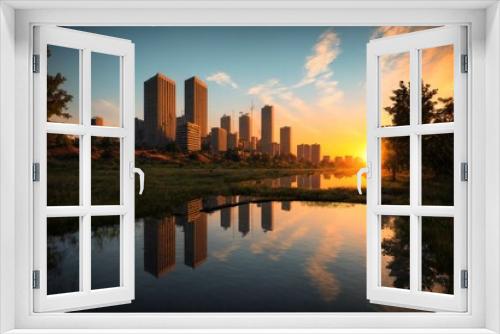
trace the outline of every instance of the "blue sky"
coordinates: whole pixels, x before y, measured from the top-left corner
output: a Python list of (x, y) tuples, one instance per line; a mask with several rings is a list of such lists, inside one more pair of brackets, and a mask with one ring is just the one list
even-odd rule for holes
[[(252, 100), (256, 106), (254, 134), (260, 136), (260, 108), (267, 102), (276, 106), (275, 140), (279, 140), (279, 126), (292, 125), (293, 144), (320, 142), (323, 146), (323, 154), (348, 154), (359, 155), (364, 150), (365, 140), (364, 100), (365, 92), (365, 67), (366, 45), (371, 38), (381, 32), (381, 28), (373, 27), (78, 27), (79, 30), (128, 39), (135, 43), (136, 61), (136, 116), (143, 119), (143, 82), (156, 73), (161, 72), (176, 81), (177, 114), (181, 115), (184, 108), (184, 80), (195, 75), (207, 82), (209, 95), (209, 127), (219, 126), (219, 119), (223, 114), (236, 115), (249, 110)], [(110, 109), (117, 96), (111, 80), (93, 80), (93, 105), (97, 98), (103, 104), (94, 108)], [(97, 71), (101, 78), (117, 77), (112, 68), (102, 61)], [(352, 146), (340, 143), (340, 135), (343, 141), (356, 141), (355, 153)], [(331, 136), (334, 129), (336, 140)], [(233, 127), (238, 124), (233, 119)]]

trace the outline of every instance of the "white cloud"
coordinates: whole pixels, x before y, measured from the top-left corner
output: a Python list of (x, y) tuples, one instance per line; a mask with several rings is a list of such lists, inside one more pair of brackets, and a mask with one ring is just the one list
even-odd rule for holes
[(304, 78), (295, 86), (298, 87), (313, 83), (319, 75), (331, 73), (330, 66), (340, 53), (340, 39), (336, 33), (332, 30), (328, 30), (321, 34), (313, 48), (313, 53), (307, 57), (304, 66), (306, 73)]
[(217, 72), (207, 77), (207, 81), (212, 81), (222, 86), (228, 86), (233, 88), (237, 90), (238, 86), (232, 79), (229, 74), (228, 74), (224, 72)]
[(104, 121), (104, 125), (109, 126), (119, 126), (119, 116), (120, 114), (119, 105), (118, 105), (112, 101), (105, 99), (100, 99), (92, 101), (92, 113), (93, 115), (102, 117)]
[(381, 38), (382, 37), (393, 36), (407, 33), (428, 29), (433, 27), (431, 26), (384, 26), (376, 29), (373, 34), (372, 33), (371, 39)]

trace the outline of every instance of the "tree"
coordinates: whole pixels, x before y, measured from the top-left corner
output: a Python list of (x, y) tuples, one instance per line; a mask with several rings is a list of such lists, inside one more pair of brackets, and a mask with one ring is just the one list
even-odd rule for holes
[[(68, 119), (72, 116), (67, 112), (68, 108), (68, 104), (73, 100), (73, 96), (61, 87), (67, 79), (60, 73), (54, 74), (56, 75), (47, 74), (47, 120), (54, 116)], [(47, 51), (47, 57), (51, 56), (49, 48)]]

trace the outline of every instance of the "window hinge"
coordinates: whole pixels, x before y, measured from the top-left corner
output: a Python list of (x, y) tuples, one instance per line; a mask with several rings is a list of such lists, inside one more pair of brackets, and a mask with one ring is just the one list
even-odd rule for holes
[(462, 162), (461, 165), (461, 181), (468, 181), (468, 175), (469, 174), (468, 167), (468, 163), (466, 162)]
[(38, 163), (33, 163), (32, 170), (32, 178), (34, 182), (39, 182), (40, 180), (40, 164)]
[(36, 54), (33, 55), (32, 63), (32, 67), (33, 73), (39, 73), (40, 69), (40, 56)]
[(40, 271), (38, 270), (33, 270), (32, 277), (32, 288), (35, 289), (40, 289)]
[(461, 288), (463, 289), (467, 289), (468, 287), (468, 270), (462, 270), (461, 273)]
[(461, 72), (464, 73), (468, 73), (468, 55), (465, 54), (461, 56)]

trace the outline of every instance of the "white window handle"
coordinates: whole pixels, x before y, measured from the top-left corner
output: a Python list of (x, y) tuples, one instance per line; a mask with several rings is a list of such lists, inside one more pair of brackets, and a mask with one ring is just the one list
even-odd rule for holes
[(139, 176), (140, 189), (139, 190), (139, 195), (142, 195), (144, 188), (145, 175), (143, 171), (139, 168), (137, 168), (134, 166), (134, 162), (130, 162), (130, 177), (133, 178), (134, 178), (135, 174), (138, 174)]
[(369, 164), (368, 162), (367, 167), (360, 168), (357, 173), (357, 186), (358, 192), (361, 196), (362, 194), (362, 188), (361, 190), (362, 184), (362, 175), (365, 174), (368, 176), (366, 177), (370, 177), (370, 162)]

